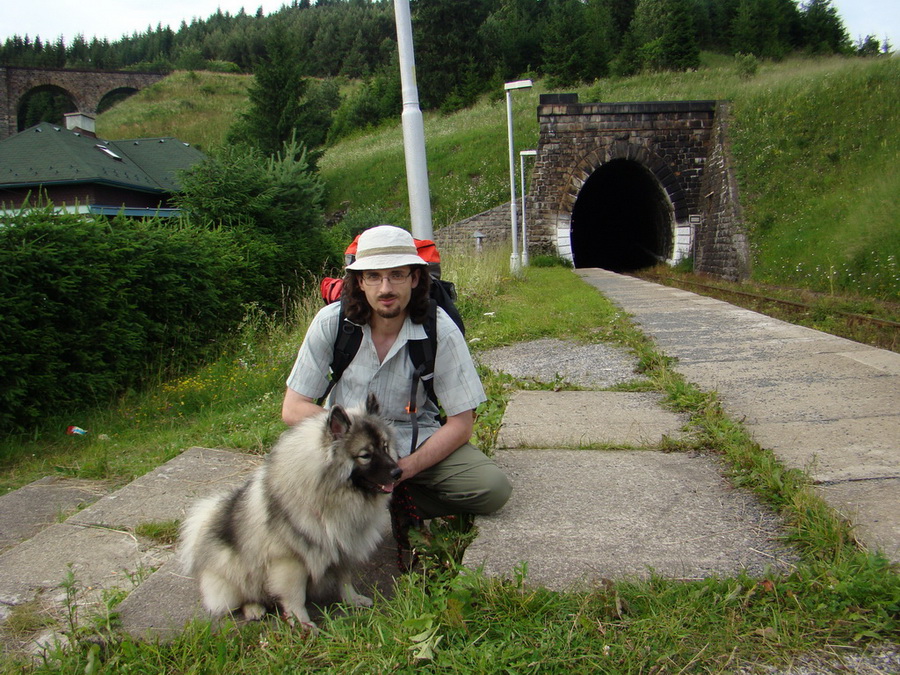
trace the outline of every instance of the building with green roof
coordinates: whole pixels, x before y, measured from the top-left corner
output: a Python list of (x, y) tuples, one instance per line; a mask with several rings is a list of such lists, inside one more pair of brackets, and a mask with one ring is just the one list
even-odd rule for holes
[(111, 141), (97, 138), (93, 133), (93, 120), (76, 115), (69, 129), (54, 124), (40, 123), (0, 142), (0, 210), (17, 210), (50, 202), (59, 209), (74, 212), (114, 215), (124, 212), (128, 216), (167, 216), (176, 213), (172, 199), (180, 188), (178, 172), (204, 160), (206, 155), (188, 144), (171, 137)]

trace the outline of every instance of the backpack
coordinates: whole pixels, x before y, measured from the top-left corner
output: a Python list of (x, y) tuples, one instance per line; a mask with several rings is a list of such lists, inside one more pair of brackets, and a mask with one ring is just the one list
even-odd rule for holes
[[(438, 401), (433, 388), (433, 380), (437, 339), (437, 307), (442, 307), (465, 335), (465, 330), (462, 318), (455, 304), (457, 296), (454, 283), (440, 279), (440, 257), (433, 242), (429, 240), (414, 240), (420, 256), (428, 262), (431, 281), (429, 306), (423, 326), (427, 337), (423, 340), (409, 341), (409, 355), (414, 368), (409, 400), (406, 411), (410, 416), (413, 429), (412, 449), (415, 449), (418, 436), (416, 394), (420, 380), (430, 400), (438, 406)], [(330, 365), (331, 375), (325, 392), (317, 401), (321, 406), (357, 353), (362, 340), (362, 328), (346, 320), (342, 307), (339, 317), (339, 329), (335, 340), (333, 358)], [(340, 300), (343, 284), (343, 279), (325, 277), (320, 284), (321, 295), (327, 305)], [(350, 263), (356, 251), (357, 237), (344, 252)]]

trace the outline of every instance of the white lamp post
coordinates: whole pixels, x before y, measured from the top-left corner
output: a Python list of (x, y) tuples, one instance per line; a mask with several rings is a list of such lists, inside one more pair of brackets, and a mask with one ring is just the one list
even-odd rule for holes
[(531, 80), (521, 80), (504, 84), (506, 95), (509, 154), (509, 161), (511, 204), (511, 220), (512, 252), (510, 261), (511, 271), (515, 274), (519, 273), (521, 265), (518, 247), (517, 228), (516, 194), (515, 183), (515, 161), (513, 129), (512, 98), (511, 94), (512, 90), (530, 88), (534, 85)]
[(522, 226), (521, 230), (522, 240), (521, 262), (523, 268), (529, 266), (529, 258), (527, 242), (526, 211), (525, 182), (524, 161), (525, 156), (536, 157), (537, 151), (533, 149), (529, 150), (523, 150), (519, 152), (520, 160), (520, 186), (522, 205)]
[(418, 239), (433, 239), (432, 218), (425, 146), (423, 117), (420, 109), (415, 74), (415, 66), (409, 0), (394, 0), (395, 18), (400, 66), (402, 102), (402, 113), (401, 117), (410, 209), (412, 235)]

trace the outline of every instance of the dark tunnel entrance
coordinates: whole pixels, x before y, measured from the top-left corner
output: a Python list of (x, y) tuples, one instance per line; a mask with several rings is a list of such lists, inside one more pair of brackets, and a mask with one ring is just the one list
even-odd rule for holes
[(579, 193), (572, 213), (571, 230), (571, 243), (574, 263), (576, 268), (597, 267), (617, 272), (629, 272), (652, 266), (672, 256), (673, 241), (671, 207), (663, 189), (653, 174), (639, 163), (624, 159), (616, 159), (603, 164), (587, 180)]

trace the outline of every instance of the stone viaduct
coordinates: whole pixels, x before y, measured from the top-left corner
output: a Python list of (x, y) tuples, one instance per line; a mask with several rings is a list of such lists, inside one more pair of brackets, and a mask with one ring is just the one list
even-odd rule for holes
[[(749, 275), (749, 251), (743, 226), (727, 136), (728, 103), (720, 101), (692, 101), (579, 104), (575, 94), (543, 95), (538, 110), (540, 136), (526, 206), (529, 251), (553, 252), (572, 261), (576, 267), (597, 267), (618, 271), (632, 271), (661, 262), (674, 263), (692, 256), (695, 270), (737, 280)], [(508, 205), (435, 234), (438, 241), (470, 241), (475, 229), (486, 235), (485, 240), (508, 238), (510, 224)]]
[(135, 92), (162, 79), (164, 75), (156, 73), (47, 69), (10, 67), (0, 67), (0, 140), (17, 133), (18, 109), (25, 95), (36, 90), (47, 90), (62, 91), (70, 98), (78, 111), (92, 116), (96, 115), (99, 104), (105, 96), (122, 91)]

